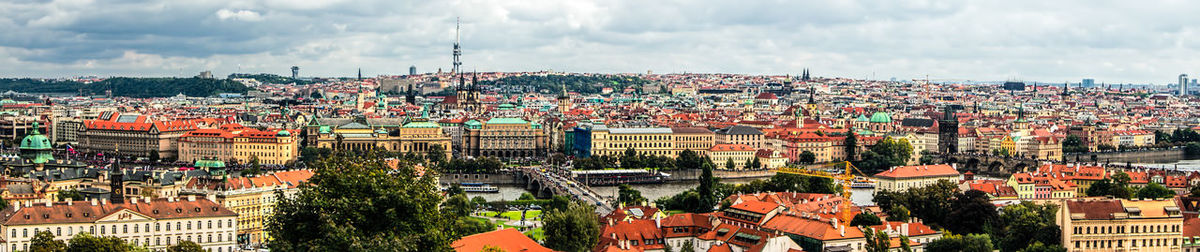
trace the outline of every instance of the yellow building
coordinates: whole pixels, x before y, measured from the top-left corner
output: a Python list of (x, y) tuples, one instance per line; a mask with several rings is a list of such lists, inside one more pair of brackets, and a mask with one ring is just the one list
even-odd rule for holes
[[(423, 153), (435, 145), (440, 146), (449, 158), (452, 152), (452, 146), (451, 137), (436, 123), (420, 119), (398, 125), (378, 124), (370, 124), (372, 120), (352, 121), (332, 126), (322, 124), (314, 118), (306, 129), (309, 135), (310, 146), (340, 150), (363, 150), (374, 149), (395, 152), (414, 152)], [(379, 123), (400, 123), (402, 122), (377, 121)], [(328, 122), (335, 121), (330, 119), (322, 119)]]
[(591, 134), (591, 155), (619, 156), (623, 154), (626, 149), (632, 148), (640, 155), (676, 157), (682, 150), (691, 150), (702, 156), (714, 146), (716, 137), (713, 132), (703, 128), (608, 128), (602, 125), (592, 127)]
[(1180, 209), (1173, 200), (1074, 199), (1062, 200), (1057, 222), (1062, 228), (1062, 245), (1069, 251), (1181, 251), (1181, 247), (1184, 242), (1182, 234), (1183, 216)]
[(0, 247), (1, 252), (28, 251), (34, 237), (38, 231), (51, 231), (54, 240), (70, 242), (70, 238), (79, 233), (88, 233), (98, 236), (117, 238), (127, 243), (153, 251), (165, 251), (168, 247), (188, 240), (197, 244), (205, 251), (224, 252), (235, 251), (236, 245), (234, 233), (237, 227), (234, 221), (237, 214), (208, 199), (190, 196), (185, 198), (143, 199), (135, 197), (119, 203), (113, 203), (106, 200), (76, 201), (16, 205), (0, 210), (0, 233), (4, 238)]
[(708, 150), (709, 156), (718, 168), (727, 169), (727, 164), (731, 159), (734, 165), (733, 169), (738, 170), (744, 169), (746, 164), (752, 160), (755, 157), (756, 149), (750, 146), (742, 144), (717, 144)]
[(249, 163), (251, 159), (256, 157), (260, 164), (266, 164), (283, 165), (296, 160), (298, 156), (298, 138), (288, 130), (270, 130), (264, 131), (243, 127), (237, 124), (227, 124), (215, 129), (198, 129), (187, 133), (179, 138), (179, 161), (194, 162), (203, 159), (215, 159), (225, 161), (234, 161), (244, 164)]
[(265, 241), (269, 240), (269, 235), (265, 233), (265, 224), (273, 212), (273, 207), (276, 201), (275, 192), (282, 191), (286, 195), (296, 194), (299, 185), (306, 183), (313, 174), (310, 170), (291, 170), (250, 177), (210, 178), (200, 178), (191, 180), (183, 189), (184, 193), (209, 195), (214, 196), (218, 203), (238, 214), (237, 219), (237, 237), (240, 244), (260, 244)]
[(494, 117), (482, 123), (476, 120), (471, 120), (464, 123), (462, 141), (463, 151), (465, 155), (477, 157), (519, 158), (547, 156), (549, 147), (548, 134), (541, 124), (514, 117)]

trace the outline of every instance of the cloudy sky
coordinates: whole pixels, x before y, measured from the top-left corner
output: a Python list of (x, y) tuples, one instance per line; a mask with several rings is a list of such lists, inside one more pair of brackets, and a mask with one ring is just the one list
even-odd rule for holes
[(1099, 82), (1172, 83), (1180, 73), (1200, 74), (1200, 3), (1193, 1), (865, 1), (843, 0), (786, 1), (565, 0), (427, 1), (272, 0), (254, 1), (186, 0), (0, 0), (0, 77), (133, 76), (190, 76), (207, 69), (221, 77), (237, 71), (288, 74), (290, 65), (300, 66), (302, 76), (351, 76), (361, 66), (365, 75), (402, 74), (413, 64), (423, 73), (450, 67), (455, 17), (462, 17), (463, 64), (467, 70), (494, 71), (646, 72), (710, 72), (764, 74), (795, 74), (808, 67), (814, 75), (886, 79), (890, 77), (983, 80), (1015, 79), (1057, 82), (1094, 78)]

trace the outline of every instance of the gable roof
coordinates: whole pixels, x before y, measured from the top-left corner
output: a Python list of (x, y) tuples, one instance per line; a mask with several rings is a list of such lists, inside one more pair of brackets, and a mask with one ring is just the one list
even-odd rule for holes
[(462, 252), (476, 252), (480, 251), (486, 246), (493, 246), (509, 252), (549, 252), (553, 250), (542, 246), (515, 229), (511, 228), (476, 234), (463, 237), (453, 242), (451, 246), (455, 251)]

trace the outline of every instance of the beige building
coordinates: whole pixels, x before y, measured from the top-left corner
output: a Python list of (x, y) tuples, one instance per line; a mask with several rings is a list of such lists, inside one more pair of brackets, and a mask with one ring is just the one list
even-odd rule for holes
[(224, 161), (234, 161), (244, 164), (250, 163), (251, 157), (256, 157), (260, 164), (268, 164), (283, 165), (296, 160), (298, 156), (298, 138), (288, 130), (269, 130), (263, 131), (246, 127), (236, 124), (227, 124), (215, 129), (199, 129), (186, 133), (178, 139), (178, 160), (182, 161), (193, 162), (204, 159), (214, 159)]
[(179, 137), (188, 132), (197, 129), (196, 124), (185, 121), (156, 121), (142, 115), (119, 115), (115, 113), (105, 113), (100, 117), (94, 120), (85, 120), (83, 129), (79, 135), (80, 149), (86, 152), (99, 152), (113, 154), (119, 149), (121, 156), (172, 158), (177, 156), (178, 145), (177, 141)]
[(54, 239), (69, 242), (70, 238), (79, 233), (90, 233), (97, 236), (117, 237), (131, 244), (154, 250), (164, 250), (169, 246), (185, 241), (195, 242), (207, 251), (222, 252), (235, 251), (236, 213), (208, 199), (188, 197), (145, 200), (134, 198), (123, 203), (110, 203), (106, 201), (75, 201), (35, 204), (13, 205), (1, 211), (0, 233), (5, 237), (0, 252), (27, 251), (34, 236), (41, 231), (48, 231), (54, 234)]
[(906, 166), (895, 167), (886, 171), (879, 173), (874, 176), (878, 181), (876, 190), (885, 191), (903, 191), (909, 188), (921, 187), (933, 184), (940, 180), (947, 180), (957, 183), (960, 175), (955, 168), (949, 165), (942, 164), (940, 165), (928, 165)]
[[(745, 169), (746, 164), (752, 160), (755, 157), (756, 149), (750, 146), (742, 144), (717, 144), (708, 150), (709, 157), (719, 169), (727, 169), (727, 164), (731, 159), (734, 165), (733, 169), (738, 170)], [(760, 163), (764, 161), (761, 159)]]
[(270, 239), (265, 230), (265, 224), (273, 212), (273, 207), (277, 199), (275, 192), (282, 191), (286, 197), (298, 193), (298, 186), (308, 181), (313, 175), (312, 170), (295, 170), (278, 172), (252, 177), (233, 177), (221, 179), (193, 179), (184, 187), (183, 192), (193, 194), (209, 195), (214, 197), (218, 203), (238, 214), (237, 219), (237, 233), (239, 238), (250, 244), (260, 244)]
[(1181, 251), (1181, 247), (1184, 242), (1182, 234), (1183, 216), (1180, 209), (1173, 200), (1134, 200), (1112, 199), (1069, 199), (1062, 200), (1057, 222), (1062, 228), (1062, 244), (1069, 251)]
[(720, 144), (741, 144), (749, 146), (756, 149), (763, 147), (764, 137), (763, 132), (756, 128), (742, 125), (735, 125), (715, 131), (717, 143)]
[(699, 155), (704, 155), (714, 146), (716, 135), (711, 131), (701, 128), (608, 128), (602, 125), (596, 125), (591, 132), (591, 155), (621, 156), (627, 148), (632, 148), (642, 155), (675, 157), (683, 150), (693, 150)]
[[(338, 120), (323, 119), (319, 122), (314, 118), (307, 127), (309, 146), (339, 150), (359, 150), (376, 149), (394, 152), (414, 152), (423, 153), (435, 145), (439, 145), (449, 158), (452, 152), (452, 146), (451, 137), (436, 123), (418, 119), (407, 123), (378, 120), (345, 121), (334, 125), (325, 125), (320, 122), (334, 122)], [(403, 125), (392, 125), (388, 123), (394, 123)]]
[(464, 155), (475, 157), (517, 158), (530, 157), (541, 157), (547, 155), (549, 146), (548, 135), (541, 124), (527, 121), (523, 119), (510, 117), (494, 117), (482, 123), (476, 120), (471, 120), (464, 123), (463, 143)]

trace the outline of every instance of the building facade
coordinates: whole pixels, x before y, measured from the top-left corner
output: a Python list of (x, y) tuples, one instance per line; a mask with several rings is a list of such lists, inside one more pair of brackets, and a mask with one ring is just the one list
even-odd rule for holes
[(179, 154), (178, 160), (192, 162), (204, 159), (213, 159), (225, 161), (234, 161), (244, 164), (250, 163), (252, 158), (256, 158), (260, 164), (266, 164), (283, 165), (298, 159), (299, 140), (290, 130), (268, 130), (264, 131), (245, 127), (237, 124), (228, 124), (215, 129), (198, 129), (187, 133), (180, 137), (178, 150)]
[(183, 121), (155, 121), (141, 115), (120, 115), (113, 113), (94, 120), (85, 120), (83, 129), (80, 133), (80, 148), (87, 152), (115, 154), (119, 150), (121, 156), (172, 158), (177, 157), (178, 140), (182, 135), (198, 128), (194, 123)]
[(471, 120), (464, 123), (463, 143), (464, 155), (475, 157), (517, 158), (532, 157), (540, 157), (548, 155), (548, 140), (547, 133), (540, 124), (517, 118), (495, 117), (482, 123), (477, 120)]
[(933, 184), (940, 180), (948, 180), (957, 183), (960, 175), (955, 168), (949, 165), (942, 164), (940, 165), (928, 165), (906, 166), (895, 167), (886, 171), (879, 173), (874, 176), (878, 181), (876, 190), (887, 191), (904, 191), (910, 188), (922, 187)]
[(1135, 200), (1113, 199), (1068, 199), (1062, 201), (1057, 219), (1062, 229), (1062, 245), (1069, 251), (1181, 251), (1184, 242), (1182, 233), (1184, 220), (1182, 212), (1173, 200)]
[(0, 250), (4, 252), (28, 250), (31, 241), (37, 232), (48, 231), (54, 234), (54, 239), (68, 241), (74, 235), (84, 232), (99, 236), (113, 236), (132, 244), (154, 250), (164, 250), (169, 246), (185, 241), (195, 242), (206, 250), (220, 252), (235, 251), (236, 213), (208, 199), (186, 198), (168, 198), (140, 201), (135, 198), (125, 203), (110, 203), (104, 200), (58, 202), (54, 203), (15, 205), (3, 210), (4, 219), (0, 227), (5, 245)]

